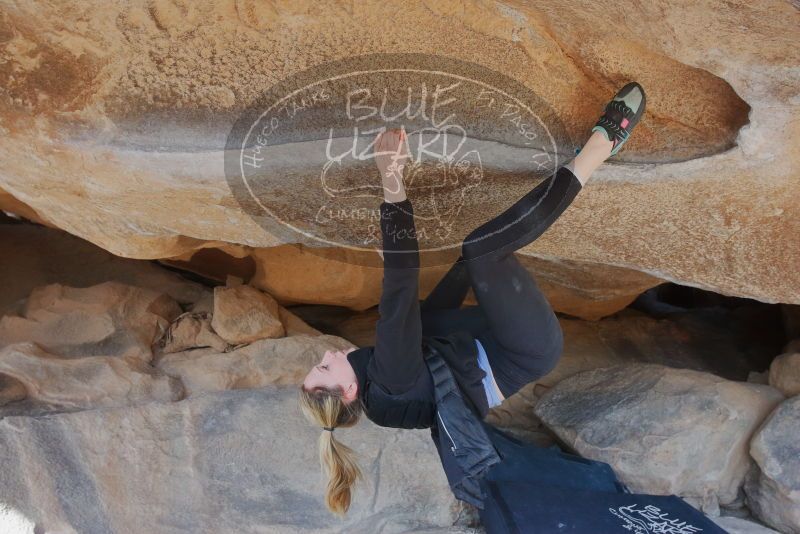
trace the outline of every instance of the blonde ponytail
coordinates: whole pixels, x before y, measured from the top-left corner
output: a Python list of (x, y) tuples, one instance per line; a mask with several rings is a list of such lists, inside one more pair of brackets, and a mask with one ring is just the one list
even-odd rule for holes
[[(354, 451), (336, 439), (333, 432), (322, 429), (318, 442), (320, 465), (328, 474), (328, 481), (325, 498), (327, 509), (343, 518), (351, 504), (352, 489), (357, 479), (363, 479), (363, 475), (356, 462), (356, 455)], [(315, 388), (309, 392), (300, 385), (299, 400), (300, 408), (308, 421), (320, 427), (339, 428), (353, 427), (359, 421), (362, 411), (361, 402), (357, 399), (345, 404), (342, 400), (343, 394), (342, 389)]]

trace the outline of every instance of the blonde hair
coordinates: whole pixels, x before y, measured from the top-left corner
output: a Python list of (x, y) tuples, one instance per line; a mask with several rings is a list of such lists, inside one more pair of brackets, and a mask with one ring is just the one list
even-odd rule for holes
[[(318, 443), (319, 456), (321, 467), (326, 470), (329, 478), (326, 491), (325, 500), (328, 509), (343, 518), (351, 504), (351, 491), (357, 479), (363, 479), (362, 473), (355, 461), (356, 455), (354, 451), (336, 439), (333, 431), (322, 430)], [(343, 394), (341, 387), (330, 389), (319, 387), (307, 390), (301, 384), (299, 395), (300, 408), (308, 421), (320, 427), (339, 428), (351, 427), (358, 423), (363, 410), (359, 398), (347, 403), (342, 400)]]

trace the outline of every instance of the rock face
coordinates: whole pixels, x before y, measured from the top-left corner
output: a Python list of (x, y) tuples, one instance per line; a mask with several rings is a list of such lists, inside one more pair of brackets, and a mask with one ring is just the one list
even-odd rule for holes
[(181, 304), (195, 303), (210, 291), (205, 286), (187, 280), (154, 263), (117, 257), (89, 242), (59, 230), (28, 224), (0, 224), (0, 241), (3, 251), (14, 251), (5, 255), (0, 265), (0, 314), (20, 314), (19, 302), (25, 300), (35, 288), (55, 283), (70, 287), (83, 288), (113, 281), (166, 294)]
[(7, 374), (2, 374), (0, 377), (0, 407), (8, 403), (25, 399), (27, 395), (27, 389), (23, 383)]
[[(756, 1), (734, 6), (719, 18), (716, 2), (642, 4), (631, 0), (618, 5), (632, 20), (621, 28), (596, 24), (607, 3), (565, 1), (552, 6), (501, 2), (414, 1), (403, 4), (404, 14), (415, 23), (398, 27), (374, 6), (351, 8), (305, 2), (279, 3), (159, 0), (112, 4), (98, 0), (78, 3), (5, 2), (0, 19), (0, 198), (1, 206), (78, 235), (122, 257), (165, 258), (232, 243), (258, 247), (275, 247), (286, 239), (265, 231), (241, 210), (222, 175), (225, 139), (237, 115), (274, 84), (309, 67), (361, 54), (415, 52), (473, 62), (504, 74), (535, 92), (563, 123), (574, 142), (582, 142), (604, 104), (624, 81), (638, 79), (648, 91), (648, 112), (625, 151), (601, 169), (558, 223), (522, 253), (550, 260), (619, 267), (686, 284), (767, 301), (800, 303), (799, 247), (798, 158), (793, 141), (798, 137), (798, 11), (791, 2)], [(509, 205), (524, 184), (527, 171), (517, 147), (503, 141), (500, 123), (488, 121), (479, 109), (469, 118), (497, 145), (483, 163), (489, 179), (460, 214), (458, 232), (465, 232)], [(302, 206), (311, 193), (301, 185), (311, 175), (297, 156), (280, 171), (289, 192), (283, 200), (289, 208)], [(322, 147), (327, 124), (299, 123), (276, 150), (298, 155), (305, 146)], [(583, 293), (592, 289), (575, 278), (575, 288)], [(388, 103), (396, 109), (403, 103), (398, 96)]]
[(353, 345), (347, 340), (334, 336), (295, 335), (278, 339), (263, 339), (226, 353), (221, 353), (214, 349), (195, 349), (166, 355), (160, 359), (157, 367), (168, 375), (179, 378), (186, 388), (189, 395), (207, 391), (218, 391), (245, 388), (257, 388), (272, 384), (289, 385), (301, 383), (311, 367), (319, 361), (326, 350), (343, 350)]
[(87, 288), (74, 288), (57, 284), (53, 284), (36, 288), (28, 298), (20, 315), (5, 315), (0, 318), (0, 346), (27, 341), (34, 342), (49, 352), (65, 358), (99, 355), (129, 356), (148, 363), (152, 357), (151, 346), (154, 340), (182, 311), (178, 303), (165, 294), (116, 282), (106, 282)]
[(783, 396), (768, 386), (729, 381), (710, 374), (649, 364), (635, 364), (593, 370), (578, 374), (559, 383), (541, 397), (535, 408), (536, 415), (568, 445), (584, 456), (609, 463), (630, 489), (647, 493), (680, 495), (713, 512), (718, 504), (732, 504), (752, 462), (748, 454), (749, 440), (756, 428)]
[(788, 397), (800, 395), (800, 352), (781, 354), (771, 363), (769, 371), (769, 383)]
[[(224, 273), (245, 275), (249, 284), (269, 293), (285, 305), (310, 303), (343, 306), (360, 311), (377, 305), (380, 297), (382, 274), (381, 264), (363, 265), (364, 261), (357, 261), (347, 249), (313, 249), (299, 245), (284, 245), (262, 249), (247, 247), (225, 248), (230, 254), (218, 249), (219, 253), (211, 255), (207, 249), (162, 261), (224, 282)], [(556, 311), (589, 320), (595, 320), (619, 311), (644, 291), (662, 282), (657, 278), (634, 270), (598, 264), (540, 259), (519, 254), (520, 262), (529, 270)], [(451, 264), (438, 265), (420, 269), (420, 298), (424, 299), (444, 275)], [(251, 259), (252, 270), (242, 271), (242, 259)], [(474, 295), (469, 293), (465, 302), (475, 304)]]
[(201, 347), (211, 347), (219, 351), (226, 351), (230, 345), (211, 328), (211, 315), (207, 312), (185, 312), (176, 318), (169, 326), (157, 343), (161, 354), (169, 354)]
[[(21, 315), (3, 315), (0, 321), (0, 416), (128, 405), (151, 401), (172, 402), (198, 392), (261, 387), (272, 384), (298, 384), (311, 366), (329, 349), (342, 349), (352, 346), (352, 342), (333, 336), (324, 336), (260, 291), (248, 286), (217, 287), (214, 292), (196, 292), (200, 296), (187, 313), (167, 294), (110, 280), (87, 288), (74, 288), (55, 283), (35, 288), (28, 298), (17, 302)], [(231, 343), (219, 336), (215, 324)]]
[(713, 519), (717, 524), (730, 534), (781, 534), (776, 531), (754, 522), (739, 518), (730, 516), (724, 516)]
[(166, 402), (180, 400), (184, 395), (183, 385), (179, 381), (157, 372), (135, 357), (124, 358), (113, 356), (89, 356), (70, 359), (47, 353), (35, 344), (29, 342), (12, 344), (0, 350), (0, 372), (17, 380), (24, 386), (26, 393), (24, 398), (60, 409), (68, 410), (127, 405), (155, 400)]
[[(532, 410), (541, 395), (549, 388), (578, 373), (604, 367), (650, 363), (711, 373), (733, 380), (745, 380), (750, 372), (761, 360), (775, 353), (769, 344), (760, 345), (746, 336), (738, 337), (751, 316), (738, 313), (698, 311), (674, 314), (666, 318), (656, 319), (640, 312), (629, 309), (601, 321), (589, 322), (562, 318), (560, 322), (564, 335), (564, 351), (555, 368), (548, 374), (526, 386), (490, 412), (490, 423), (525, 434), (535, 430), (540, 433), (547, 430)], [(349, 339), (348, 324), (343, 324), (340, 335)]]
[(211, 326), (218, 335), (229, 343), (234, 345), (250, 343), (258, 339), (284, 337), (285, 330), (279, 316), (279, 305), (271, 296), (247, 285), (239, 285), (232, 287), (215, 287), (214, 292), (214, 310)]
[(4, 533), (13, 519), (17, 524), (34, 523), (38, 532), (160, 532), (263, 532), (290, 534), (309, 529), (322, 533), (347, 531), (366, 534), (429, 529), (456, 532), (444, 529), (457, 522), (461, 508), (455, 505), (428, 431), (383, 429), (367, 421), (341, 433), (340, 439), (355, 449), (366, 479), (355, 490), (351, 512), (344, 521), (326, 511), (323, 501), (324, 484), (315, 448), (320, 431), (308, 424), (296, 408), (296, 388), (266, 388), (206, 394), (175, 403), (152, 403), (131, 407), (52, 415), (43, 418), (9, 417), (0, 420), (0, 502), (14, 513), (0, 513)]
[(800, 396), (796, 396), (782, 403), (768, 418), (753, 439), (750, 446), (750, 452), (756, 464), (748, 474), (745, 486), (748, 504), (753, 512), (761, 519), (781, 532), (792, 534), (800, 534)]

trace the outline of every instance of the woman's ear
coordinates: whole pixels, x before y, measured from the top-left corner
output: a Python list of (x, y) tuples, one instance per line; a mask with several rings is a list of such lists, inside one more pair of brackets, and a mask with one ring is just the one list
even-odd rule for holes
[(358, 386), (357, 382), (352, 382), (347, 386), (345, 387), (344, 392), (344, 398), (349, 402), (355, 400), (357, 397), (357, 390)]

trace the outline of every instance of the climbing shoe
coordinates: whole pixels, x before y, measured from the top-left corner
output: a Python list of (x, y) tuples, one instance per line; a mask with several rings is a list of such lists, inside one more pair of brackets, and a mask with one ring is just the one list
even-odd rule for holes
[(646, 99), (644, 89), (637, 82), (630, 82), (624, 86), (606, 106), (602, 115), (592, 130), (602, 132), (613, 145), (610, 156), (615, 155), (628, 139), (632, 130), (639, 121), (645, 109)]

